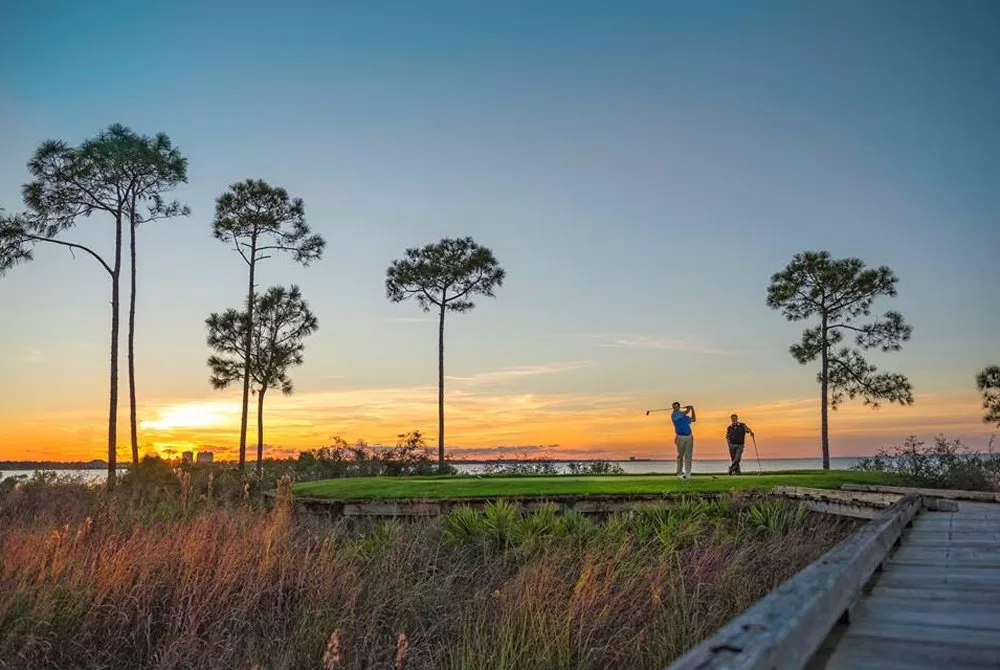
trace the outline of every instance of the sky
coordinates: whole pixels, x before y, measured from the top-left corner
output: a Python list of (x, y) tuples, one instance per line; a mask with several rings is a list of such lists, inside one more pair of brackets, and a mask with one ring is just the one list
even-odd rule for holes
[[(370, 2), (152, 1), (147, 3), (7, 0), (0, 4), (0, 207), (17, 212), (31, 152), (46, 138), (78, 143), (117, 121), (142, 134), (166, 132), (189, 160), (188, 182), (174, 194), (192, 208), (190, 217), (148, 224), (139, 231), (137, 365), (141, 449), (150, 453), (205, 449), (230, 459), (238, 444), (240, 390), (214, 391), (208, 381), (205, 317), (241, 303), (247, 279), (241, 258), (210, 235), (215, 199), (236, 181), (259, 177), (304, 199), (308, 223), (328, 241), (323, 260), (304, 268), (283, 257), (259, 265), (259, 286), (298, 284), (319, 320), (289, 397), (269, 396), (265, 410), (267, 453), (288, 454), (329, 444), (333, 436), (382, 444), (411, 429), (436, 437), (437, 326), (415, 303), (392, 304), (385, 297), (385, 268), (407, 248), (464, 234), (492, 249), (508, 274), (497, 295), (446, 321), (447, 444), (455, 456), (544, 453), (555, 457), (673, 457), (672, 430), (663, 414), (646, 417), (644, 410), (676, 400), (698, 407), (695, 458), (725, 458), (724, 426), (734, 410), (756, 430), (762, 457), (819, 456), (819, 396), (815, 366), (799, 366), (787, 352), (803, 329), (764, 304), (769, 277), (808, 248), (893, 268), (900, 293), (874, 307), (900, 310), (914, 327), (913, 339), (898, 353), (872, 356), (883, 369), (907, 373), (917, 396), (913, 407), (872, 409), (850, 402), (831, 415), (832, 455), (866, 454), (915, 434), (927, 440), (940, 432), (984, 449), (989, 436), (974, 385), (975, 372), (1000, 360), (997, 251), (1000, 247), (1000, 4), (984, 1), (666, 2)], [(0, 459), (76, 460), (105, 456), (110, 283), (95, 261), (47, 244), (0, 281)], [(110, 252), (113, 226), (95, 215), (64, 236)], [(119, 425), (120, 454), (128, 453), (127, 419)]]

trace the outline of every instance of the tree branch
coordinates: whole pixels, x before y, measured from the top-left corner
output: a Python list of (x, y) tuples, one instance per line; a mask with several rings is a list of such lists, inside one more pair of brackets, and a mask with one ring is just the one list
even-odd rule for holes
[(235, 235), (233, 235), (233, 241), (235, 242), (234, 247), (249, 267), (251, 263), (240, 247), (242, 243), (237, 239)]
[(463, 297), (469, 293), (478, 286), (478, 285), (485, 277), (485, 271), (479, 270), (475, 279), (466, 286), (465, 290), (450, 297), (445, 300), (446, 303), (450, 303)]
[(832, 354), (830, 354), (828, 359), (830, 363), (836, 363), (845, 372), (861, 387), (870, 392), (872, 391), (870, 384), (865, 380), (859, 377), (853, 369), (844, 361)]
[(26, 233), (22, 233), (24, 237), (35, 241), (46, 242), (74, 249), (78, 249), (87, 253), (97, 260), (108, 273), (111, 277), (115, 275), (112, 269), (98, 253), (83, 245), (59, 240), (48, 237), (38, 236)]
[(424, 287), (420, 287), (419, 291), (413, 291), (409, 294), (422, 293), (429, 303), (436, 305), (440, 307), (442, 303), (435, 297), (430, 295)]
[(846, 329), (857, 332), (862, 333), (868, 332), (864, 328), (860, 328), (849, 325), (845, 323), (840, 324), (828, 325), (827, 330)]

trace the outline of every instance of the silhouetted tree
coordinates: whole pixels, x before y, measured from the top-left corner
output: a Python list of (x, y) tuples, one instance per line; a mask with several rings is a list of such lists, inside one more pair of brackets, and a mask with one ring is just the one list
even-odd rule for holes
[(250, 338), (252, 342), (250, 364), (246, 364), (245, 348), (246, 336), (246, 324), (251, 321), (247, 312), (230, 309), (221, 314), (213, 313), (206, 321), (208, 328), (208, 344), (219, 353), (210, 357), (208, 363), (212, 372), (211, 381), (214, 388), (223, 389), (242, 378), (248, 368), (258, 401), (257, 416), (257, 472), (261, 473), (263, 452), (263, 410), (265, 394), (270, 389), (279, 389), (285, 394), (291, 394), (294, 386), (288, 375), (289, 368), (302, 364), (304, 348), (303, 338), (318, 330), (318, 321), (310, 311), (297, 286), (292, 286), (288, 291), (283, 287), (272, 287), (256, 298)]
[(136, 231), (140, 224), (190, 214), (190, 208), (177, 201), (166, 202), (162, 196), (187, 180), (187, 159), (182, 156), (166, 134), (160, 133), (153, 137), (139, 136), (127, 128), (115, 124), (109, 130), (126, 150), (126, 158), (122, 163), (122, 168), (129, 177), (130, 188), (128, 194), (126, 207), (129, 220), (130, 274), (130, 288), (127, 345), (127, 358), (130, 414), (130, 436), (133, 465), (139, 465), (137, 422), (137, 408), (135, 374), (135, 320), (137, 287), (136, 283), (137, 263)]
[[(255, 300), (255, 274), (257, 262), (270, 258), (273, 253), (280, 252), (290, 253), (295, 261), (305, 265), (321, 257), (326, 242), (317, 234), (311, 234), (305, 220), (303, 200), (290, 198), (285, 189), (271, 186), (262, 180), (248, 180), (231, 185), (230, 190), (217, 198), (213, 233), (217, 240), (231, 243), (249, 268), (246, 312), (248, 323), (252, 323)], [(243, 387), (239, 455), (239, 466), (242, 471), (245, 467), (247, 426), (250, 386), (250, 370), (246, 365), (243, 371)], [(252, 346), (250, 328), (244, 328), (244, 360), (249, 359)]]
[[(908, 405), (913, 403), (912, 385), (904, 375), (896, 373), (879, 373), (874, 365), (866, 360), (862, 352), (877, 348), (884, 352), (899, 351), (902, 343), (910, 339), (912, 329), (898, 312), (891, 311), (869, 323), (858, 323), (859, 319), (870, 315), (873, 302), (878, 296), (896, 296), (897, 278), (887, 266), (867, 270), (863, 261), (855, 258), (832, 259), (828, 252), (807, 251), (796, 255), (784, 270), (772, 276), (767, 297), (768, 307), (780, 310), (790, 322), (818, 318), (819, 324), (804, 331), (800, 343), (791, 346), (790, 354), (803, 365), (820, 358), (820, 370), (817, 378), (821, 387), (821, 428), (823, 468), (829, 470), (828, 406), (836, 409), (845, 396), (852, 399), (860, 395), (866, 403), (877, 407), (882, 400)], [(853, 334), (854, 346), (839, 346), (846, 335)]]
[(506, 273), (499, 265), (492, 251), (475, 243), (471, 237), (458, 238), (446, 238), (436, 243), (406, 250), (404, 258), (393, 262), (387, 270), (385, 285), (388, 299), (397, 303), (414, 296), (424, 312), (429, 312), (433, 306), (439, 312), (438, 449), (439, 468), (443, 471), (445, 467), (444, 426), (444, 326), (446, 311), (462, 313), (472, 310), (475, 305), (471, 299), (474, 295), (493, 297), (495, 288), (501, 286)]
[(18, 214), (8, 214), (0, 207), (0, 277), (19, 263), (32, 260), (31, 242), (26, 238), (26, 222), (23, 216)]
[(983, 369), (977, 376), (977, 388), (982, 394), (985, 423), (994, 423), (1000, 429), (1000, 366), (992, 365)]
[[(151, 218), (160, 218), (174, 207), (152, 199), (150, 189), (140, 196), (139, 189), (151, 178), (159, 183), (164, 166), (151, 159), (149, 138), (140, 138), (123, 126), (116, 124), (76, 147), (61, 141), (47, 141), (41, 144), (27, 165), (34, 180), (24, 186), (23, 195), (27, 211), (24, 215), (5, 219), (0, 232), (0, 246), (3, 250), (0, 266), (4, 271), (14, 264), (31, 258), (30, 246), (37, 243), (49, 243), (84, 252), (99, 262), (111, 280), (111, 329), (108, 440), (108, 488), (114, 487), (116, 472), (119, 326), (123, 228), (141, 202), (145, 207), (152, 203)], [(108, 215), (114, 223), (114, 250), (112, 259), (108, 260), (91, 247), (58, 238), (61, 234), (95, 213)], [(133, 457), (137, 462), (137, 453), (134, 449)]]

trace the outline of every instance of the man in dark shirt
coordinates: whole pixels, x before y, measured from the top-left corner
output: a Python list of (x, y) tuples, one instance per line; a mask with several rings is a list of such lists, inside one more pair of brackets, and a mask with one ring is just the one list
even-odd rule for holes
[(731, 423), (727, 428), (727, 440), (731, 462), (729, 469), (729, 475), (737, 475), (741, 474), (740, 463), (745, 446), (745, 437), (748, 433), (752, 436), (753, 432), (746, 424), (739, 421), (737, 414), (731, 414)]

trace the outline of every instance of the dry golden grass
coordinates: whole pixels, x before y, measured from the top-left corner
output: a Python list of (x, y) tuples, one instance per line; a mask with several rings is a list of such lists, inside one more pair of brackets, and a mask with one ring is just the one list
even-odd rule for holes
[(813, 516), (801, 518), (776, 505), (750, 515), (742, 502), (670, 513), (655, 509), (597, 524), (578, 519), (571, 525), (540, 517), (531, 524), (507, 517), (504, 509), (464, 520), (462, 539), (456, 540), (448, 520), (380, 524), (367, 527), (296, 516), (286, 480), (272, 509), (197, 505), (179, 487), (172, 514), (161, 496), (144, 508), (121, 499), (66, 505), (66, 491), (51, 493), (59, 508), (48, 509), (41, 497), (29, 506), (13, 490), (0, 508), (0, 668), (193, 668), (455, 669), (660, 668), (841, 539), (853, 525)]

